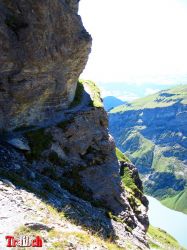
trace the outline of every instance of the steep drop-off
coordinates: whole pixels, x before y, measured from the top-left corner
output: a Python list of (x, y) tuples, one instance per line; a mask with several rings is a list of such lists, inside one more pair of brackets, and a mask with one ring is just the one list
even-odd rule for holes
[[(101, 238), (95, 249), (119, 249), (116, 245), (108, 245), (109, 241), (119, 245), (123, 249), (147, 249), (146, 232), (149, 224), (147, 215), (148, 203), (142, 191), (142, 186), (136, 168), (123, 162), (119, 162), (116, 156), (114, 139), (108, 134), (108, 124), (107, 115), (104, 110), (98, 89), (92, 81), (78, 81), (79, 76), (85, 66), (91, 46), (91, 36), (85, 31), (80, 18), (77, 14), (78, 0), (49, 0), (45, 1), (25, 0), (19, 1), (3, 0), (0, 4), (0, 103), (0, 126), (1, 130), (0, 143), (0, 177), (1, 192), (0, 207), (5, 215), (1, 219), (1, 246), (4, 250), (6, 234), (15, 234), (41, 231), (48, 249), (92, 249), (88, 239), (92, 233)], [(75, 225), (76, 239), (72, 240), (64, 236), (64, 232), (62, 227), (65, 220), (60, 221), (61, 216), (67, 218), (69, 227)], [(129, 186), (125, 175), (128, 171), (128, 177), (133, 185)], [(89, 235), (86, 239), (81, 233), (85, 233), (85, 229)], [(59, 245), (63, 239), (64, 246)]]
[(116, 140), (117, 145), (131, 160), (138, 168), (144, 181), (144, 185), (146, 192), (162, 200), (162, 203), (174, 209), (187, 213), (186, 191), (187, 169), (187, 85), (182, 85), (172, 89), (163, 91), (156, 94), (145, 97), (133, 102), (128, 105), (120, 106), (114, 109), (110, 113), (110, 131)]
[[(78, 224), (82, 225), (92, 232), (106, 239), (109, 238), (115, 241), (122, 247), (127, 247), (128, 243), (134, 248), (139, 247), (143, 249), (147, 248), (145, 233), (148, 227), (147, 208), (148, 203), (142, 192), (142, 185), (137, 173), (132, 175), (131, 180), (133, 187), (127, 185), (122, 186), (119, 173), (121, 168), (121, 176), (125, 178), (126, 174), (123, 169), (135, 172), (135, 169), (122, 161), (119, 163), (116, 157), (114, 141), (107, 131), (107, 117), (103, 108), (94, 106), (93, 104), (102, 105), (98, 101), (98, 91), (94, 92), (95, 85), (93, 84), (91, 88), (92, 94), (96, 100), (86, 99), (87, 94), (84, 89), (88, 89), (92, 82), (78, 83), (84, 86), (80, 99), (80, 103), (71, 109), (67, 110), (62, 121), (52, 126), (44, 128), (23, 128), (2, 135), (3, 139), (0, 143), (0, 159), (1, 163), (0, 170), (1, 179), (6, 184), (6, 178), (15, 185), (26, 189), (35, 194), (60, 212), (64, 212), (69, 219), (76, 220)], [(76, 212), (66, 211), (68, 205), (72, 205)], [(89, 103), (81, 104), (84, 97)], [(8, 233), (9, 228), (5, 227), (5, 233)], [(79, 99), (76, 95), (75, 99)]]

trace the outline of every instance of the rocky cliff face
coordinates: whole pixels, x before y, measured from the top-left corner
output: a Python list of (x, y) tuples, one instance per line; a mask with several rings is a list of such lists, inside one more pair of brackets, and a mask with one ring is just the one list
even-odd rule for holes
[(156, 94), (136, 101), (128, 106), (124, 107), (124, 111), (120, 112), (111, 112), (110, 119), (110, 131), (115, 138), (118, 146), (124, 152), (125, 152), (132, 161), (138, 168), (142, 176), (145, 181), (144, 184), (147, 192), (162, 200), (164, 204), (183, 212), (187, 212), (186, 196), (187, 166), (187, 115), (187, 91), (186, 84), (172, 89), (160, 92)]
[[(63, 212), (72, 221), (84, 226), (88, 231), (98, 234), (106, 240), (109, 239), (114, 241), (123, 248), (128, 247), (144, 249), (148, 248), (145, 234), (148, 227), (147, 208), (147, 200), (143, 195), (138, 175), (133, 166), (120, 166), (115, 153), (115, 144), (112, 138), (108, 133), (108, 126), (107, 115), (103, 108), (102, 102), (96, 85), (89, 81), (76, 82), (86, 63), (90, 50), (91, 38), (82, 25), (80, 17), (77, 15), (78, 1), (51, 0), (47, 1), (4, 1), (0, 5), (1, 18), (0, 47), (0, 61), (2, 65), (0, 73), (1, 78), (0, 99), (1, 136), (0, 141), (0, 174), (2, 190), (1, 196), (5, 197), (9, 193), (15, 193), (15, 197), (25, 197), (22, 203), (10, 210), (10, 219), (15, 222), (10, 232), (7, 226), (8, 220), (3, 219), (3, 235), (13, 233), (23, 225), (28, 226), (29, 212), (25, 221), (19, 213), (28, 211), (27, 207), (33, 207), (32, 220), (41, 224), (40, 215), (46, 217), (37, 212), (35, 207), (26, 199), (28, 191), (35, 194), (34, 202), (39, 204), (42, 200), (53, 208), (58, 214)], [(137, 193), (121, 185), (120, 168), (128, 168)], [(42, 227), (47, 232), (49, 227), (59, 231), (59, 221), (51, 227), (47, 221)], [(9, 195), (8, 202), (11, 207), (13, 196)], [(70, 249), (92, 249), (75, 246)], [(52, 247), (53, 240), (49, 241), (47, 247)], [(5, 206), (5, 201), (3, 197), (0, 205)], [(26, 193), (19, 191), (19, 187), (24, 188)], [(62, 246), (70, 250), (69, 246)], [(110, 249), (100, 247), (97, 249)]]
[[(92, 107), (88, 110), (77, 111), (74, 113), (68, 113), (65, 120), (54, 126), (43, 129), (38, 129), (15, 133), (9, 142), (1, 142), (0, 157), (1, 162), (0, 173), (3, 184), (8, 179), (17, 186), (21, 186), (33, 193), (59, 211), (64, 212), (68, 218), (85, 227), (94, 234), (99, 232), (100, 237), (109, 238), (115, 241), (122, 247), (127, 247), (129, 243), (133, 249), (139, 248), (145, 250), (148, 246), (146, 240), (145, 233), (148, 227), (147, 208), (148, 204), (146, 198), (142, 195), (141, 191), (136, 194), (132, 193), (131, 190), (122, 188), (119, 172), (120, 166), (115, 155), (115, 145), (113, 140), (109, 135), (107, 131), (107, 120), (105, 110)], [(23, 225), (30, 223), (29, 218), (22, 220)], [(137, 175), (133, 182), (140, 181), (138, 176)], [(21, 226), (16, 219), (16, 225)], [(73, 208), (67, 210), (68, 205)], [(4, 226), (8, 222), (4, 219)], [(36, 217), (35, 215), (35, 221), (40, 222)], [(4, 234), (9, 232), (4, 229)], [(137, 182), (138, 189), (141, 188)]]
[(13, 128), (19, 126), (38, 125), (38, 123), (44, 123), (55, 114), (56, 116), (60, 116), (62, 112), (73, 100), (76, 87), (77, 80), (87, 61), (91, 46), (91, 38), (82, 25), (81, 18), (77, 15), (78, 1), (67, 1), (63, 0), (45, 1), (19, 1), (3, 0), (0, 4), (0, 69), (0, 128)]

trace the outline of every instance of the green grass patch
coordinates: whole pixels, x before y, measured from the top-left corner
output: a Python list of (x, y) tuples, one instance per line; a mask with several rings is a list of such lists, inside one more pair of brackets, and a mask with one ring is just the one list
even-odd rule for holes
[(147, 156), (144, 158), (147, 158), (150, 153), (153, 152), (154, 148), (154, 144), (149, 140), (144, 137), (139, 133), (137, 131), (137, 133), (133, 135), (139, 137), (138, 139), (139, 141), (139, 145), (138, 149), (134, 152), (133, 151), (132, 157), (135, 158), (141, 158), (143, 156)]
[(162, 200), (161, 201), (162, 204), (170, 208), (184, 213), (187, 214), (187, 189), (186, 189), (182, 191), (176, 195), (172, 196)]
[(89, 80), (82, 80), (82, 82), (87, 88), (88, 86), (90, 97), (91, 97), (91, 101), (90, 106), (99, 108), (103, 108), (104, 107), (103, 104), (101, 97), (100, 89), (99, 89), (95, 83)]
[[(152, 166), (156, 171), (161, 172), (175, 172), (177, 165), (177, 169), (179, 169), (181, 165), (182, 167), (182, 162), (175, 157), (174, 156), (166, 157), (164, 155), (164, 151), (165, 149), (166, 148), (157, 146), (156, 148), (155, 148), (153, 161)], [(170, 150), (171, 152), (173, 151), (172, 146)]]
[(107, 212), (106, 213), (107, 217), (108, 217), (113, 220), (117, 222), (123, 223), (123, 220), (117, 216), (115, 215), (110, 211), (109, 211)]
[(119, 148), (116, 147), (116, 155), (119, 161), (124, 162), (130, 162), (128, 163), (132, 162), (129, 160), (127, 156), (124, 156), (126, 155), (122, 153), (119, 149)]
[[(58, 241), (56, 241), (53, 243), (51, 248), (48, 249), (51, 250), (57, 249), (61, 250), (65, 248), (66, 250), (69, 245), (69, 240), (70, 242), (74, 239), (82, 248), (89, 247), (93, 244), (93, 245), (104, 246), (106, 249), (111, 250), (121, 250), (125, 248), (120, 248), (120, 247), (113, 243), (108, 241), (104, 241), (99, 235), (93, 234), (91, 235), (85, 231), (75, 232), (62, 232), (54, 231), (54, 230), (50, 232), (48, 236), (50, 238), (55, 238), (55, 240), (58, 239)], [(128, 244), (129, 248), (127, 249), (131, 249), (130, 244)]]
[(40, 229), (36, 229), (34, 230), (30, 228), (23, 225), (24, 226), (21, 226), (18, 228), (17, 229), (15, 232), (16, 237), (17, 236), (30, 235), (37, 232), (40, 232)]
[(150, 225), (148, 231), (147, 235), (148, 235), (149, 244), (153, 247), (157, 249), (163, 250), (165, 249), (169, 249), (184, 250), (184, 248), (180, 246), (180, 245), (174, 237), (169, 234), (165, 231), (159, 228), (154, 227)]
[(132, 177), (131, 171), (130, 171), (128, 167), (123, 167), (120, 172), (122, 182), (125, 188), (131, 192), (133, 194), (139, 193), (141, 192), (136, 185), (133, 178)]
[(162, 107), (167, 107), (172, 105), (178, 102), (180, 102), (183, 104), (187, 104), (187, 85), (181, 85), (167, 90), (163, 90), (155, 94), (154, 94), (138, 99), (127, 105), (122, 105), (115, 108), (110, 111), (110, 113), (114, 113), (123, 112), (130, 110), (139, 110), (155, 108)]

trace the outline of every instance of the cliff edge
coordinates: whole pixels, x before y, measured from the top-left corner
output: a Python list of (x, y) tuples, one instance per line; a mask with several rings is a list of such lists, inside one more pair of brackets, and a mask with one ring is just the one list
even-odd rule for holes
[[(43, 209), (38, 205), (39, 210), (45, 210), (47, 206), (55, 210), (59, 217), (62, 212), (68, 220), (84, 228), (90, 233), (97, 235), (103, 239), (113, 241), (123, 249), (130, 246), (134, 249), (148, 249), (148, 244), (145, 236), (148, 226), (147, 208), (148, 203), (142, 192), (142, 185), (134, 166), (125, 164), (123, 160), (117, 161), (114, 139), (108, 134), (108, 121), (97, 86), (92, 81), (81, 81), (77, 80), (87, 61), (91, 45), (91, 37), (85, 30), (77, 13), (78, 1), (45, 1), (23, 0), (21, 1), (2, 1), (0, 5), (1, 18), (0, 49), (1, 76), (0, 91), (0, 107), (1, 127), (0, 150), (1, 203), (4, 208), (8, 198), (9, 210), (10, 214), (2, 220), (3, 234), (1, 231), (2, 241), (5, 234), (20, 232), (20, 227), (34, 229), (38, 228), (36, 224), (41, 224), (41, 216), (43, 225), (38, 227), (42, 231), (58, 231), (57, 235), (63, 234), (59, 221), (54, 219), (54, 223), (44, 220), (45, 216), (54, 217), (51, 213), (46, 212), (42, 217), (34, 204), (45, 204)], [(133, 182), (133, 186), (122, 185), (121, 178), (125, 179), (125, 173), (128, 168), (128, 177)], [(47, 239), (44, 232), (47, 247), (54, 247), (51, 234)], [(67, 243), (66, 249), (93, 249), (75, 245), (72, 248)], [(11, 218), (15, 226), (7, 226)], [(105, 247), (100, 246), (96, 249), (113, 249)], [(15, 192), (16, 202), (10, 194)], [(33, 213), (29, 218), (29, 206)], [(25, 217), (21, 219), (20, 215), (25, 211)], [(21, 196), (26, 197), (20, 202)], [(19, 205), (12, 206), (12, 202)]]

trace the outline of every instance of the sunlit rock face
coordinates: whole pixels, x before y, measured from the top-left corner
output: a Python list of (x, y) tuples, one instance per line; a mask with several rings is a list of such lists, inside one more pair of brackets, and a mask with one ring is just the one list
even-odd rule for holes
[(91, 46), (91, 36), (87, 33), (82, 24), (81, 18), (77, 15), (78, 7), (78, 0), (42, 0), (38, 1), (34, 0), (3, 0), (0, 4), (0, 128), (10, 129), (21, 126), (35, 125), (41, 122), (45, 123), (49, 119), (56, 113), (62, 113), (64, 109), (68, 107), (74, 97), (77, 80), (87, 61)]
[[(77, 81), (87, 61), (91, 46), (91, 38), (84, 28), (80, 18), (77, 14), (79, 0), (5, 0), (0, 2), (0, 140), (0, 176), (3, 180), (0, 184), (3, 190), (4, 180), (14, 189), (13, 199), (9, 197), (11, 201), (27, 194), (19, 192), (12, 184), (26, 189), (38, 196), (57, 211), (68, 212), (66, 219), (71, 219), (84, 227), (89, 231), (100, 235), (104, 238), (112, 240), (125, 249), (129, 242), (136, 249), (148, 249), (148, 243), (146, 237), (146, 232), (149, 224), (147, 215), (148, 203), (142, 192), (141, 184), (134, 166), (117, 161), (115, 142), (108, 132), (108, 118), (103, 106), (99, 91), (95, 84), (90, 81)], [(125, 171), (128, 171), (130, 179), (137, 192), (135, 192), (123, 184), (120, 177), (125, 175)], [(16, 208), (22, 205), (23, 201), (12, 207), (12, 203), (7, 201), (6, 210), (15, 217)], [(25, 223), (19, 215), (14, 222), (15, 229), (19, 229)], [(0, 207), (4, 207), (4, 202), (0, 200)], [(42, 219), (35, 211), (36, 219)], [(48, 216), (52, 221), (54, 216)], [(4, 225), (8, 222), (3, 220)]]

